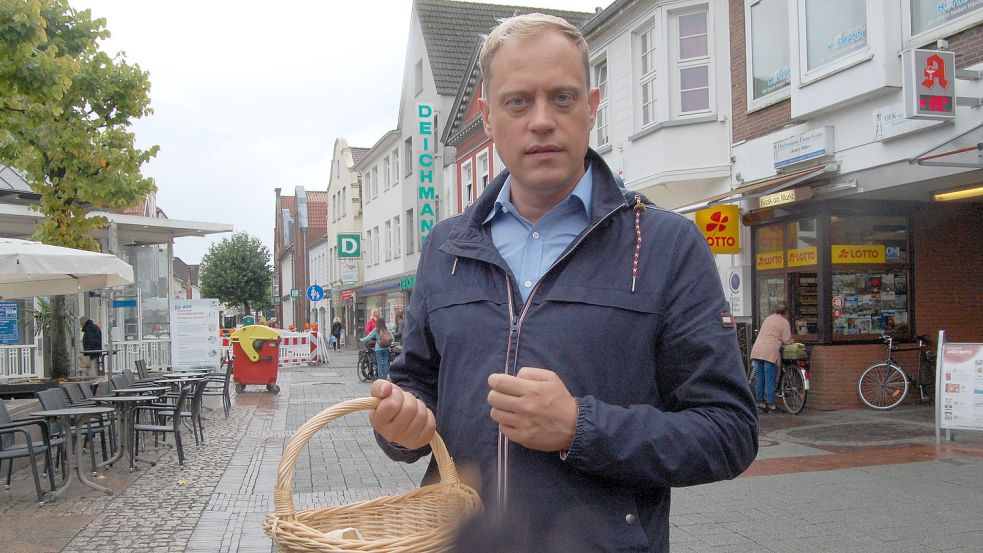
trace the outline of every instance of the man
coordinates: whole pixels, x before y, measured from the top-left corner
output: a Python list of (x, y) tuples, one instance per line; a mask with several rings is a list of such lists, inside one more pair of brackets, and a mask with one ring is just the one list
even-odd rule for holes
[(81, 316), (80, 320), (82, 324), (82, 343), (83, 355), (81, 358), (83, 367), (89, 369), (90, 376), (96, 376), (98, 371), (99, 359), (102, 353), (102, 337), (100, 328), (86, 316)]
[(428, 453), (426, 446), (438, 428), (456, 463), (480, 476), (480, 493), (488, 511), (513, 514), (524, 538), (504, 550), (563, 550), (668, 552), (669, 488), (737, 477), (752, 461), (757, 451), (757, 419), (736, 339), (711, 253), (695, 226), (683, 217), (645, 205), (639, 196), (619, 188), (608, 166), (588, 146), (600, 93), (589, 88), (587, 46), (578, 30), (559, 18), (536, 14), (506, 19), (488, 36), (479, 61), (487, 90), (480, 102), (485, 130), (492, 137), (507, 170), (463, 214), (435, 225), (423, 248), (403, 335), (404, 352), (392, 367), (392, 382), (375, 381), (371, 393), (382, 400), (369, 419), (389, 457), (410, 462)]

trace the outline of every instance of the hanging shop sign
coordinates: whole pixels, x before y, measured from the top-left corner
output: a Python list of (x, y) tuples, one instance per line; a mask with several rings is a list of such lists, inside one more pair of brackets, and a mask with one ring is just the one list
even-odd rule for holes
[(356, 261), (352, 260), (340, 260), (340, 278), (342, 283), (354, 283), (358, 281), (358, 265)]
[(913, 49), (902, 52), (903, 74), (903, 87), (905, 102), (905, 117), (909, 119), (938, 120), (955, 120), (956, 93), (955, 88), (956, 79), (955, 52), (948, 51)]
[(732, 254), (740, 252), (740, 239), (739, 210), (736, 205), (721, 205), (697, 211), (695, 215), (695, 219), (698, 226), (712, 252), (716, 254)]
[(812, 160), (833, 155), (835, 152), (833, 144), (833, 126), (825, 126), (817, 129), (811, 130), (773, 143), (774, 168), (779, 169)]
[(756, 270), (760, 270), (779, 269), (784, 268), (784, 252), (780, 250), (775, 251), (765, 252), (756, 254)]
[(403, 277), (400, 281), (400, 291), (412, 290), (415, 285), (415, 276), (410, 277)]
[(814, 266), (818, 263), (817, 247), (808, 247), (806, 248), (790, 249), (788, 252), (788, 263), (789, 267)]
[(340, 293), (340, 301), (344, 302), (349, 301), (354, 301), (355, 297), (355, 289), (349, 289), (347, 290), (342, 290)]
[(884, 264), (886, 257), (884, 245), (834, 245), (831, 247), (832, 263), (837, 264)]
[(417, 122), (415, 126), (414, 147), (414, 152), (417, 164), (417, 215), (420, 244), (422, 244), (437, 221), (436, 188), (434, 180), (436, 143), (434, 136), (436, 131), (434, 108), (428, 104), (417, 104)]
[(339, 258), (361, 258), (361, 253), (360, 249), (361, 245), (361, 235), (357, 233), (339, 233), (337, 236), (337, 249)]

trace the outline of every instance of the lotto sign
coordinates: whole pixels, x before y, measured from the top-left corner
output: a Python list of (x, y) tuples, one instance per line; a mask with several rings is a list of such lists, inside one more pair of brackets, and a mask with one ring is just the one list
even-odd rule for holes
[(789, 249), (788, 254), (788, 264), (790, 267), (809, 266), (813, 266), (817, 264), (817, 252), (816, 247), (806, 247), (808, 248)]
[(902, 52), (904, 79), (903, 86), (905, 101), (905, 117), (909, 119), (938, 120), (955, 120), (955, 111), (956, 97), (955, 52), (915, 49)]
[(837, 264), (883, 264), (885, 261), (885, 245), (832, 245), (832, 263)]
[(784, 268), (784, 252), (779, 250), (780, 251), (775, 251), (759, 253), (756, 256), (756, 269), (758, 270), (779, 269)]
[(739, 211), (737, 206), (731, 205), (723, 205), (697, 211), (695, 215), (696, 222), (708, 245), (713, 253), (722, 254), (740, 253), (740, 240)]

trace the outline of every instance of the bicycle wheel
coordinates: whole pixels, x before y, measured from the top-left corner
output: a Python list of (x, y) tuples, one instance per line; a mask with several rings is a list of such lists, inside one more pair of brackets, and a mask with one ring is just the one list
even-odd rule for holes
[(369, 381), (371, 377), (372, 371), (371, 373), (372, 365), (370, 361), (369, 362), (368, 356), (364, 354), (360, 354), (357, 368), (360, 381), (365, 382)]
[(909, 380), (900, 367), (894, 364), (878, 363), (867, 368), (862, 374), (858, 383), (858, 392), (863, 403), (872, 409), (881, 410), (889, 410), (903, 402), (909, 392)]
[(921, 378), (919, 384), (922, 388), (925, 400), (933, 404), (935, 399), (936, 385), (935, 376), (936, 378), (936, 366), (933, 358), (922, 359), (922, 365), (923, 363)]
[(803, 410), (806, 400), (808, 392), (805, 387), (805, 381), (801, 372), (796, 366), (782, 366), (783, 373), (781, 390), (783, 403), (787, 412), (794, 415), (798, 414)]

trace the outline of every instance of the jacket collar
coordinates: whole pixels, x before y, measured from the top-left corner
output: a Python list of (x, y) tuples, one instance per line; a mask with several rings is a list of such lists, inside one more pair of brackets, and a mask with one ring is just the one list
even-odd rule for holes
[[(440, 250), (453, 255), (463, 255), (494, 262), (501, 259), (486, 229), (482, 224), (495, 206), (496, 200), (509, 174), (507, 170), (500, 173), (486, 188), (474, 204), (468, 207), (455, 223), (449, 234), (447, 242), (441, 246)], [(592, 166), (593, 188), (590, 212), (592, 225), (612, 211), (629, 205), (626, 197), (627, 191), (619, 186), (618, 182), (601, 156), (589, 148), (584, 161)]]

